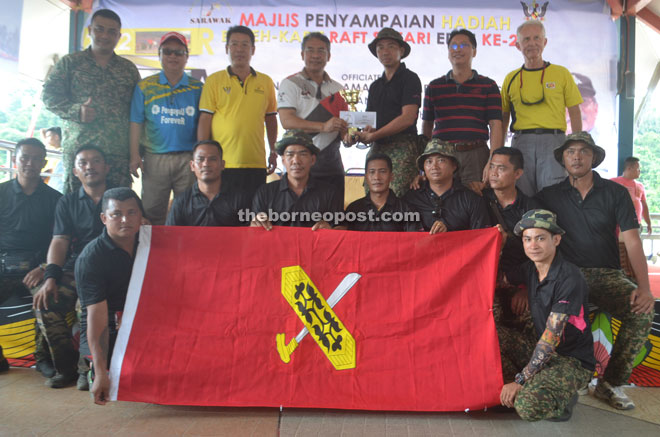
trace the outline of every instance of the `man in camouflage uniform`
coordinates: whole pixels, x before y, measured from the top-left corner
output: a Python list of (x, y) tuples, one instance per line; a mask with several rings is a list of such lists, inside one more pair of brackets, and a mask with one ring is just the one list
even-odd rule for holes
[[(588, 284), (590, 301), (622, 322), (621, 327), (613, 346), (608, 366), (598, 382), (594, 395), (604, 399), (615, 408), (624, 410), (634, 408), (634, 404), (620, 386), (625, 385), (631, 375), (634, 361), (649, 334), (654, 310), (654, 298), (650, 291), (647, 263), (638, 231), (639, 225), (631, 199), (626, 188), (612, 181), (602, 179), (593, 169), (605, 159), (605, 151), (596, 145), (589, 133), (579, 132), (567, 136), (565, 142), (554, 150), (554, 158), (568, 171), (569, 176), (562, 182), (543, 189), (536, 195), (542, 205), (558, 214), (559, 224), (566, 231), (560, 251), (565, 258), (580, 268)], [(631, 281), (621, 270), (618, 241), (615, 233), (618, 225), (637, 283)]]
[(77, 296), (73, 270), (76, 259), (88, 242), (100, 235), (103, 229), (101, 218), (101, 198), (106, 189), (106, 179), (109, 169), (102, 151), (94, 145), (86, 145), (78, 149), (75, 154), (74, 174), (82, 184), (81, 188), (62, 197), (57, 203), (52, 239), (49, 247), (43, 284), (33, 289), (33, 305), (40, 329), (47, 341), (48, 346), (57, 374), (51, 378), (48, 385), (53, 388), (59, 388), (67, 386), (78, 378), (77, 385), (78, 390), (87, 390), (88, 386), (86, 374), (89, 369), (84, 357), (79, 360), (77, 351), (73, 348), (71, 326), (75, 318), (75, 307)]
[(377, 112), (377, 127), (368, 126), (351, 138), (345, 137), (346, 144), (352, 144), (358, 141), (371, 145), (370, 153), (384, 153), (391, 158), (393, 165), (393, 176), (390, 186), (398, 197), (403, 196), (418, 173), (416, 162), (417, 156), (422, 152), (425, 142), (418, 139), (416, 124), (421, 103), (421, 82), (417, 74), (408, 69), (401, 60), (410, 54), (410, 45), (404, 41), (400, 33), (391, 28), (383, 28), (368, 46), (370, 51), (384, 67), (384, 74), (370, 85), (366, 110)]
[(98, 145), (104, 152), (111, 169), (108, 178), (108, 186), (131, 186), (129, 170), (129, 122), (130, 104), (135, 86), (140, 79), (137, 69), (133, 63), (115, 54), (114, 50), (121, 35), (121, 21), (115, 12), (106, 9), (102, 9), (95, 12), (88, 28), (92, 43), (86, 50), (65, 56), (56, 64), (44, 83), (42, 98), (46, 108), (64, 120), (64, 135), (62, 143), (63, 163), (65, 172), (64, 189), (65, 193), (74, 191), (81, 185), (72, 175), (74, 160), (74, 153), (80, 146), (90, 143)]
[(502, 326), (497, 330), (500, 342), (504, 381), (514, 381), (504, 385), (501, 391), (501, 401), (504, 406), (514, 407), (522, 419), (529, 421), (543, 420), (562, 421), (569, 420), (578, 396), (577, 391), (589, 382), (594, 370), (593, 341), (588, 316), (587, 285), (578, 267), (567, 261), (556, 251), (564, 232), (556, 223), (556, 215), (548, 210), (535, 209), (525, 213), (514, 229), (514, 235), (522, 236), (525, 253), (531, 259), (521, 267), (520, 278), (528, 288), (530, 309), (537, 336), (531, 339), (514, 330)]

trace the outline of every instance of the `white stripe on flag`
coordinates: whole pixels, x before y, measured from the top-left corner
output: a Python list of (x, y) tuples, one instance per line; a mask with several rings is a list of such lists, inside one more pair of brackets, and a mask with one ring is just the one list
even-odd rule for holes
[(109, 375), (110, 375), (110, 401), (116, 401), (119, 387), (121, 370), (126, 349), (140, 296), (149, 256), (152, 230), (152, 226), (141, 226), (139, 236), (139, 244), (134, 262), (126, 300), (119, 330), (112, 356)]

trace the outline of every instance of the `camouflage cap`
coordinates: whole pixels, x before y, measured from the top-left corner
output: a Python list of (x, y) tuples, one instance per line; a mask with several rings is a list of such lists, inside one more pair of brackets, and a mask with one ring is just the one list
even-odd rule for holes
[(520, 236), (525, 229), (537, 228), (549, 230), (553, 234), (558, 234), (562, 235), (566, 232), (557, 225), (557, 218), (556, 214), (550, 211), (542, 209), (534, 209), (526, 212), (521, 219), (515, 226), (513, 231), (515, 235)]
[(435, 154), (439, 154), (443, 156), (451, 158), (455, 162), (458, 171), (460, 165), (456, 156), (456, 151), (454, 145), (448, 142), (436, 138), (432, 138), (427, 144), (425, 148), (423, 153), (417, 158), (417, 164), (419, 169), (423, 171), (424, 169), (424, 161), (431, 155)]
[(554, 156), (557, 162), (564, 166), (563, 159), (563, 152), (568, 147), (570, 142), (582, 142), (591, 148), (594, 154), (592, 165), (592, 168), (595, 168), (603, 162), (605, 158), (605, 150), (595, 144), (594, 140), (588, 132), (583, 131), (575, 133), (566, 136), (564, 143), (560, 146), (554, 149)]
[(292, 145), (299, 145), (308, 148), (310, 152), (316, 155), (319, 153), (319, 149), (314, 144), (311, 137), (301, 129), (292, 129), (286, 131), (280, 140), (276, 143), (275, 148), (276, 152), (280, 155), (283, 155), (287, 146)]
[(410, 46), (403, 38), (399, 32), (389, 27), (385, 27), (379, 31), (376, 37), (372, 42), (367, 45), (372, 54), (377, 57), (377, 52), (376, 50), (378, 41), (385, 39), (391, 39), (396, 41), (400, 46), (404, 48), (404, 52), (400, 59), (402, 59), (406, 57), (410, 54), (411, 50)]

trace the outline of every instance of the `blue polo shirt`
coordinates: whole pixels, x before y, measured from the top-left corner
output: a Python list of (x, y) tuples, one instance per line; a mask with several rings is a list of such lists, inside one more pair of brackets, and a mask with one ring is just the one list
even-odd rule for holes
[(147, 152), (157, 154), (184, 151), (190, 151), (196, 141), (199, 112), (198, 108), (203, 86), (203, 82), (188, 76), (185, 72), (179, 83), (173, 86), (168, 81), (163, 71), (158, 74), (150, 76), (142, 80), (136, 85), (131, 104), (130, 122), (145, 124), (145, 136), (142, 142)]

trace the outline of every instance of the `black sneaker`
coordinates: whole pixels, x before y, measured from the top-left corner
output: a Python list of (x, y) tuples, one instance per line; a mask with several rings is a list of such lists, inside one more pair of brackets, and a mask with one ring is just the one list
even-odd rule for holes
[(0, 373), (3, 372), (5, 372), (9, 370), (9, 364), (7, 359), (6, 358), (2, 358), (4, 359), (0, 360)]
[(77, 379), (76, 388), (81, 391), (89, 391), (89, 384), (88, 379), (86, 374), (79, 374)]
[(51, 388), (63, 388), (72, 385), (76, 381), (78, 377), (78, 373), (67, 374), (63, 374), (57, 373), (46, 381), (45, 385)]
[(564, 422), (569, 420), (572, 416), (573, 409), (577, 402), (578, 398), (578, 393), (575, 393), (570, 399), (564, 410), (560, 416), (555, 418), (550, 418), (546, 420), (554, 422)]
[(37, 361), (36, 366), (36, 370), (43, 375), (43, 376), (47, 378), (51, 378), (55, 376), (56, 372), (55, 368), (53, 366), (52, 362), (48, 361)]

